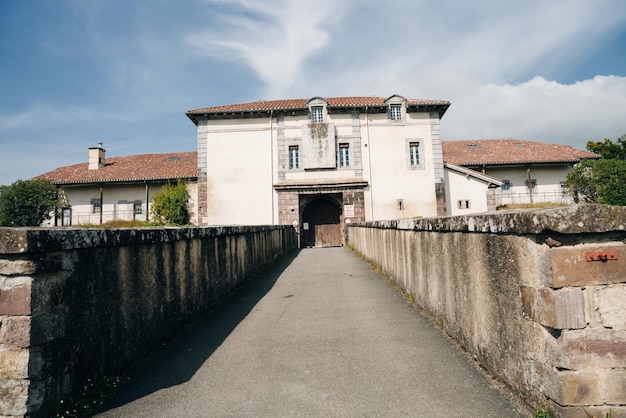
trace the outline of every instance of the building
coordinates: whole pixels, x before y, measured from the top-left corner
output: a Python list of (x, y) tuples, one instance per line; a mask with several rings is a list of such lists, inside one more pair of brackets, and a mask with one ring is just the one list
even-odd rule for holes
[(501, 180), (502, 184), (495, 192), (495, 207), (507, 204), (520, 204), (545, 202), (570, 203), (570, 195), (564, 185), (567, 175), (575, 164), (584, 159), (598, 159), (602, 156), (589, 152), (577, 149), (567, 145), (545, 143), (515, 139), (494, 139), (490, 140), (477, 140), (443, 141), (443, 155), (446, 163), (466, 168)]
[(474, 213), (479, 213), (496, 210), (497, 206), (497, 189), (502, 186), (503, 182), (499, 179), (487, 175), (474, 170), (444, 162), (446, 193), (447, 215), (464, 215)]
[(98, 224), (113, 220), (148, 220), (150, 200), (168, 182), (176, 182), (179, 178), (187, 183), (192, 211), (195, 203), (197, 171), (197, 152), (187, 152), (122, 156), (106, 158), (106, 150), (100, 145), (88, 149), (88, 162), (58, 168), (35, 178), (48, 180), (59, 188), (67, 196), (67, 206), (63, 208), (61, 219), (51, 219), (52, 225)]
[(302, 246), (337, 245), (344, 243), (345, 224), (376, 219), (394, 219), (418, 216), (433, 216), (446, 214), (444, 171), (440, 134), (440, 120), (450, 105), (449, 101), (410, 99), (395, 94), (389, 98), (375, 97), (348, 97), (277, 100), (201, 108), (188, 111), (187, 115), (197, 127), (198, 143), (198, 214), (200, 224), (284, 224), (298, 226)]

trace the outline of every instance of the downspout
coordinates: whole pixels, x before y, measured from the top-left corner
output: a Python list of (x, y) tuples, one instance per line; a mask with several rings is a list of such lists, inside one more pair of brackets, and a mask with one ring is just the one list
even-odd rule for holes
[(99, 223), (102, 224), (103, 222), (103, 211), (104, 207), (103, 200), (103, 187), (104, 186), (100, 185), (100, 210)]
[(370, 206), (371, 222), (375, 219), (374, 215), (373, 202), (373, 195), (372, 174), (371, 151), (369, 129), (368, 106), (365, 107), (366, 129), (367, 141), (366, 145), (368, 149), (368, 159), (370, 195)]
[(275, 225), (277, 224), (275, 217), (276, 215), (275, 211), (274, 192), (273, 186), (274, 180), (274, 158), (273, 135), (273, 108), (270, 112), (269, 122), (270, 124), (270, 147), (271, 153), (270, 157), (271, 173), (270, 198), (271, 196), (271, 210), (272, 224)]
[(146, 206), (146, 221), (150, 220), (149, 219), (149, 184), (147, 180), (145, 182), (145, 188)]
[(531, 176), (531, 167), (530, 163), (527, 167), (527, 177), (529, 194), (530, 202), (531, 206), (533, 203), (533, 194)]

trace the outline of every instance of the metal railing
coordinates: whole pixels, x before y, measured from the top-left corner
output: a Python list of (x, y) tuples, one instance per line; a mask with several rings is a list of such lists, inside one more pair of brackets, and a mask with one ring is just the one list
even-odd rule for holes
[(533, 193), (532, 196), (528, 193), (496, 193), (496, 204), (499, 206), (504, 205), (519, 204), (542, 203), (546, 203), (548, 202), (553, 203), (572, 204), (572, 199), (569, 193), (565, 192), (540, 192), (538, 193)]
[(102, 214), (98, 213), (76, 212), (77, 211), (64, 212), (62, 217), (57, 220), (57, 225), (63, 226), (78, 225), (97, 225), (97, 224), (120, 220), (134, 220), (147, 221), (145, 211), (141, 214), (135, 214), (133, 209), (129, 210), (124, 210), (102, 211)]

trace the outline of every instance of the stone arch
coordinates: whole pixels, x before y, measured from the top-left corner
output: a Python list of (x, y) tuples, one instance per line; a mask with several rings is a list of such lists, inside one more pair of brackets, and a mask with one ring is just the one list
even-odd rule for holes
[(301, 247), (307, 247), (342, 246), (342, 206), (340, 202), (331, 196), (323, 195), (311, 199), (303, 206), (301, 220)]

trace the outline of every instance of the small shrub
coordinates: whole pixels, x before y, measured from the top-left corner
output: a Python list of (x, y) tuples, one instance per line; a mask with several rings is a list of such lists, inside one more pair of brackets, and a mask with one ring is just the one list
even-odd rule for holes
[(536, 410), (535, 413), (535, 418), (552, 418), (551, 414), (542, 410)]
[(187, 206), (188, 197), (185, 183), (179, 179), (175, 185), (168, 182), (163, 188), (161, 192), (156, 194), (153, 198), (151, 210), (152, 217), (154, 221), (166, 224), (175, 225), (184, 225), (189, 223), (189, 214)]

